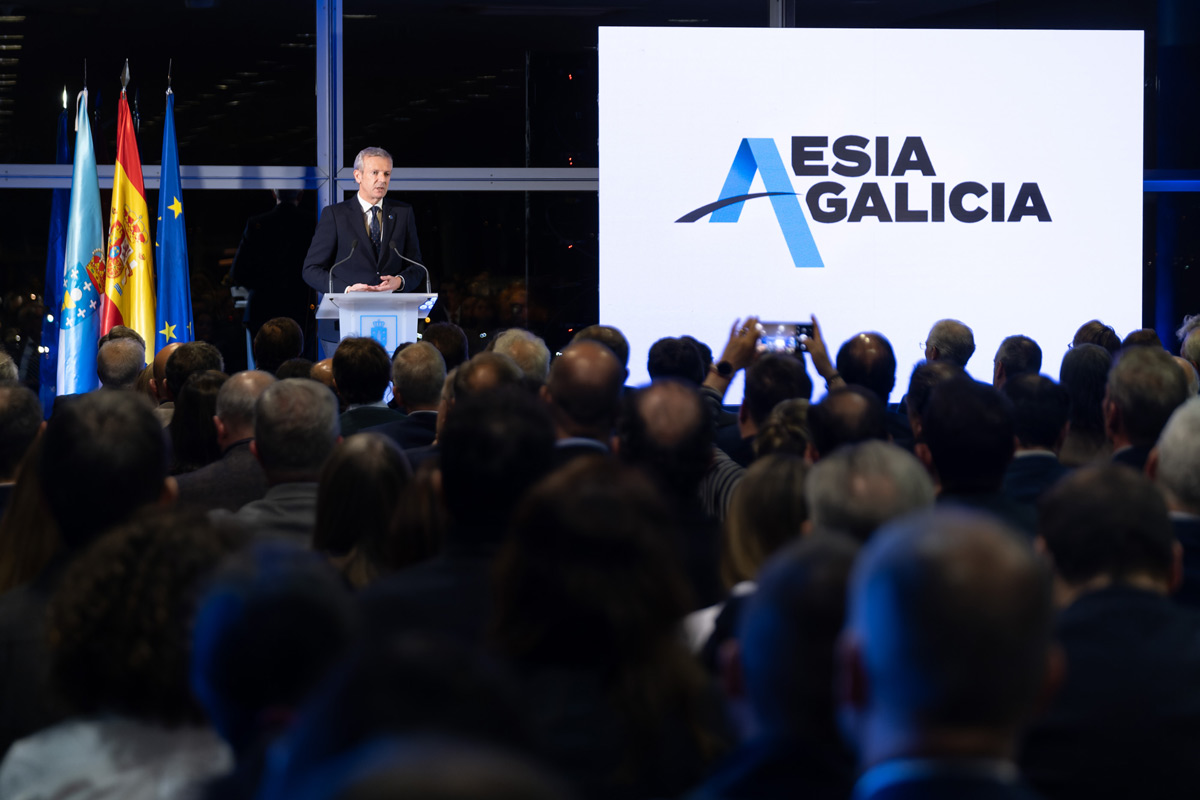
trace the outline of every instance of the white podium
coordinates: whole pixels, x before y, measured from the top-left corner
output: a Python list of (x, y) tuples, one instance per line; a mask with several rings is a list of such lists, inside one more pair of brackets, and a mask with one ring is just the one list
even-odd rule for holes
[(325, 294), (316, 312), (316, 320), (334, 319), (339, 321), (339, 339), (355, 336), (368, 337), (377, 340), (390, 355), (398, 345), (404, 342), (417, 342), (417, 323), (433, 306), (438, 294), (408, 293), (351, 292), (336, 294)]

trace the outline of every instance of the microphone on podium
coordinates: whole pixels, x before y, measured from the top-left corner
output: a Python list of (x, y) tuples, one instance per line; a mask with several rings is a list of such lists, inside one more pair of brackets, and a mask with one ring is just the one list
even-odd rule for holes
[(430, 275), (428, 269), (422, 264), (401, 254), (397, 248), (394, 241), (390, 242), (392, 250), (399, 258), (416, 266), (421, 268), (425, 274), (426, 282), (425, 293), (430, 295), (431, 291)]
[(336, 267), (344, 263), (350, 259), (354, 253), (358, 243), (356, 238), (352, 243), (350, 250), (347, 256), (331, 266), (329, 272), (329, 293), (332, 293), (333, 272)]

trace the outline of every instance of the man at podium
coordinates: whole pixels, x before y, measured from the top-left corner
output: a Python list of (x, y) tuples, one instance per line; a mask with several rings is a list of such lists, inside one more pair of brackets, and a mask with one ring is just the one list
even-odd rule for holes
[(359, 152), (354, 161), (354, 176), (359, 188), (354, 198), (326, 207), (322, 213), (305, 260), (303, 271), (304, 281), (322, 293), (421, 291), (426, 286), (412, 207), (405, 203), (385, 200), (389, 185), (393, 161), (389, 153), (381, 148), (369, 147)]

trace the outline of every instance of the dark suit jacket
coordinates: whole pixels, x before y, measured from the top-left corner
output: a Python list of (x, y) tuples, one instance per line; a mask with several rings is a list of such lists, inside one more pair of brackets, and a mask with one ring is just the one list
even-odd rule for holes
[(362, 406), (347, 411), (340, 415), (339, 420), (342, 436), (349, 436), (372, 427), (401, 420), (404, 416), (402, 412), (390, 408), (379, 406)]
[(332, 279), (332, 293), (343, 293), (347, 286), (359, 283), (378, 284), (383, 275), (398, 275), (404, 278), (403, 292), (425, 291), (425, 275), (423, 270), (401, 259), (393, 250), (393, 246), (406, 257), (421, 262), (421, 257), (413, 212), (409, 204), (385, 200), (382, 218), (382, 246), (377, 258), (366, 228), (362, 208), (356, 195), (348, 200), (327, 207), (322, 213), (304, 262), (303, 279), (317, 291), (329, 293), (330, 289), (330, 268), (337, 263)]
[(1200, 609), (1200, 517), (1183, 515), (1173, 512), (1171, 516), (1176, 537), (1183, 550), (1183, 579), (1182, 584), (1172, 597), (1178, 604)]
[(814, 800), (845, 800), (849, 798), (854, 785), (856, 769), (853, 756), (837, 744), (836, 735), (831, 732), (828, 741), (818, 743), (797, 738), (774, 736), (756, 738), (741, 745), (721, 761), (710, 777), (689, 796), (689, 800), (774, 800), (778, 798), (810, 798)]
[(1112, 462), (1126, 465), (1142, 473), (1152, 447), (1146, 446), (1131, 446), (1114, 453), (1112, 456)]
[(296, 279), (296, 270), (303, 267), (314, 227), (312, 217), (292, 203), (278, 203), (270, 212), (249, 218), (229, 274), (233, 282), (250, 290), (245, 319), (252, 333), (257, 331), (263, 322), (279, 316), (291, 317), (306, 331), (312, 290)]
[(1093, 800), (1136, 798), (1145, 800), (1196, 796), (1200, 782), (1200, 619), (1193, 611), (1174, 604), (1164, 596), (1125, 586), (1116, 586), (1084, 594), (1058, 616), (1057, 637), (1066, 654), (1066, 676), (1049, 709), (1028, 729), (1018, 758), (1025, 777), (1034, 789), (1055, 800), (1074, 798)]
[(1070, 468), (1062, 465), (1052, 453), (1034, 453), (1029, 455), (1019, 455), (1014, 457), (1010, 463), (1004, 478), (1003, 489), (1004, 494), (1016, 502), (1035, 505), (1042, 494), (1061, 478), (1070, 472)]
[(217, 461), (192, 472), (176, 476), (179, 489), (179, 502), (193, 505), (209, 510), (221, 508), (234, 512), (247, 503), (262, 498), (267, 490), (266, 478), (258, 462), (249, 450), (250, 438), (232, 444)]
[(991, 514), (1018, 531), (1033, 537), (1036, 533), (1037, 516), (1036, 509), (1033, 505), (1017, 502), (1000, 491), (992, 492), (964, 492), (960, 493), (943, 491), (936, 499), (937, 506), (947, 505), (963, 507)]
[(436, 435), (437, 411), (416, 411), (405, 416), (401, 419), (364, 429), (368, 432), (380, 433), (394, 440), (401, 449), (424, 447), (431, 445)]

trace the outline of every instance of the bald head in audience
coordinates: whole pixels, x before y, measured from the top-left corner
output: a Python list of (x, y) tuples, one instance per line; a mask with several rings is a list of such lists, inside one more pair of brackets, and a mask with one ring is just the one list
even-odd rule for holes
[(612, 432), (619, 409), (620, 398), (626, 372), (624, 368), (610, 349), (599, 341), (583, 340), (568, 346), (550, 367), (547, 385), (542, 389), (542, 395), (550, 409), (559, 438), (576, 437), (590, 438), (607, 442)]
[(134, 388), (145, 365), (145, 346), (135, 339), (129, 338), (114, 338), (101, 345), (97, 355), (97, 374), (102, 387), (110, 389), (130, 389)]

